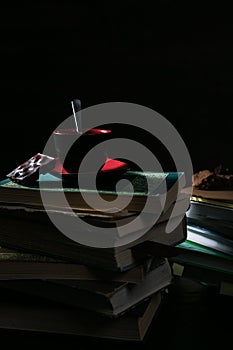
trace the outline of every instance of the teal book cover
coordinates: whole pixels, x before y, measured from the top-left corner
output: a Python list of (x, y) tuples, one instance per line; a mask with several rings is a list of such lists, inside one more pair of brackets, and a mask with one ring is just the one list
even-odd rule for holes
[(185, 241), (179, 244), (178, 247), (184, 250), (196, 252), (208, 255), (215, 256), (220, 258), (229, 260), (233, 262), (233, 256), (219, 251), (215, 249), (210, 248), (200, 244), (187, 240), (185, 240)]
[[(157, 173), (149, 172), (127, 171), (122, 174), (110, 175), (112, 176), (102, 175), (97, 180), (97, 189), (106, 193), (115, 193), (116, 191), (115, 185), (119, 181), (123, 179), (127, 180), (131, 183), (126, 184), (119, 193), (126, 194), (132, 193), (132, 186), (134, 190), (134, 195), (151, 195), (162, 194), (165, 188), (168, 192), (179, 180), (183, 180), (184, 176), (184, 172), (167, 172)], [(46, 173), (48, 174), (40, 175), (39, 180), (35, 182), (30, 186), (24, 186), (12, 181), (8, 178), (0, 181), (0, 188), (11, 189), (37, 190), (40, 189), (56, 189), (56, 184), (61, 178), (50, 173)], [(62, 180), (62, 185), (67, 192), (73, 191), (77, 192), (82, 191), (92, 191), (87, 188), (79, 188), (77, 176), (74, 178), (69, 178), (65, 177)], [(84, 174), (86, 181), (88, 184), (88, 174)], [(182, 181), (181, 186), (185, 183)], [(148, 190), (150, 188), (150, 193)]]
[(179, 249), (179, 253), (175, 257), (171, 257), (169, 261), (180, 263), (186, 266), (187, 265), (199, 267), (204, 269), (216, 271), (228, 274), (233, 276), (233, 256), (219, 251), (202, 245), (188, 240), (186, 240), (175, 246)]

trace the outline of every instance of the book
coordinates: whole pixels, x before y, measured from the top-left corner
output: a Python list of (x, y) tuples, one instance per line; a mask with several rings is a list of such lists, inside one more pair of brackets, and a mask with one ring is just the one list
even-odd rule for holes
[(166, 258), (154, 258), (150, 265), (143, 281), (138, 284), (127, 282), (88, 280), (52, 280), (48, 279), (44, 280), (40, 279), (34, 280), (0, 280), (0, 287), (10, 289), (32, 295), (41, 297), (67, 305), (97, 312), (110, 317), (118, 317), (137, 304), (141, 302), (155, 293), (168, 287), (172, 282), (172, 274), (170, 264)]
[(135, 283), (139, 283), (144, 280), (148, 269), (148, 265), (150, 264), (153, 257), (150, 257), (141, 264), (134, 267), (124, 272), (119, 272), (94, 268), (92, 268), (86, 265), (71, 263), (40, 254), (33, 254), (28, 252), (12, 249), (0, 247), (0, 280), (35, 280), (39, 279), (62, 280), (82, 280), (116, 281)]
[[(233, 286), (233, 280), (232, 276), (227, 273), (222, 271), (209, 269), (208, 266), (200, 266), (182, 261), (178, 262), (172, 262), (171, 266), (174, 277), (179, 276), (183, 278), (187, 278), (198, 281), (200, 283), (210, 287), (214, 287), (218, 289), (219, 293), (224, 294), (231, 294), (227, 290), (228, 285)], [(225, 289), (223, 292), (223, 288)]]
[(192, 190), (192, 196), (194, 196), (200, 198), (209, 199), (213, 200), (226, 202), (231, 203), (233, 203), (233, 190), (231, 189), (225, 190), (227, 189), (223, 190), (213, 189), (215, 190), (207, 189), (208, 190), (199, 189), (195, 187), (193, 187)]
[[(52, 215), (57, 220), (61, 220), (69, 223), (76, 219), (66, 209), (59, 206), (58, 196), (61, 191), (57, 186), (58, 178), (50, 173), (40, 176), (36, 186), (23, 186), (8, 179), (1, 182), (0, 189), (0, 226), (1, 230), (0, 239), (0, 245), (5, 247), (21, 249), (44, 255), (48, 254), (54, 257), (68, 259), (76, 263), (85, 264), (102, 268), (124, 270), (129, 269), (136, 263), (140, 262), (131, 248), (147, 240), (152, 241), (157, 254), (159, 250), (155, 243), (166, 245), (175, 245), (186, 238), (186, 222), (184, 217), (187, 206), (187, 196), (182, 196), (176, 203), (178, 185), (185, 181), (184, 173), (147, 173), (135, 171), (127, 171), (122, 174), (117, 174), (115, 180), (119, 181), (122, 177), (130, 181), (134, 188), (132, 204), (124, 210), (109, 213), (105, 210), (88, 208), (80, 202), (83, 192), (88, 193), (92, 196), (96, 196), (96, 191), (84, 190), (69, 187), (70, 181), (66, 186), (64, 181), (65, 192), (72, 200), (72, 209), (76, 210), (76, 215), (82, 215), (82, 219), (95, 224), (83, 232), (83, 226), (75, 222), (75, 235), (80, 233), (85, 237), (96, 237), (96, 228), (98, 223), (104, 234), (109, 236), (107, 229), (109, 227), (127, 222), (133, 218), (130, 214), (138, 215), (138, 210), (148, 197), (154, 198), (153, 213), (147, 213), (129, 230), (124, 237), (117, 237), (119, 245), (114, 244), (109, 248), (96, 248), (77, 242), (63, 234), (51, 221), (48, 214)], [(113, 175), (104, 177), (105, 181), (101, 180), (101, 185), (105, 187), (98, 192), (106, 196), (109, 200), (118, 194), (120, 198), (132, 196), (132, 187), (127, 183), (120, 193), (113, 189)], [(149, 215), (154, 215), (161, 207), (162, 201), (166, 196), (166, 203), (159, 218), (159, 222), (150, 227)], [(40, 196), (44, 190), (53, 196), (51, 207), (44, 207)], [(169, 234), (165, 231), (168, 223), (173, 223), (174, 229)], [(175, 217), (170, 218), (170, 212), (176, 210)], [(164, 186), (168, 189), (167, 193), (163, 192)], [(147, 254), (144, 249), (145, 258)], [(150, 193), (147, 192), (150, 187)]]
[[(59, 177), (49, 174), (40, 175), (39, 180), (30, 186), (24, 186), (15, 182), (10, 179), (5, 179), (0, 182), (0, 203), (31, 205), (31, 207), (44, 208), (44, 204), (42, 198), (46, 195), (46, 208), (67, 209), (60, 200), (61, 192), (64, 192), (69, 206), (74, 210), (94, 210), (88, 204), (88, 200), (92, 200), (97, 197), (97, 193), (106, 201), (99, 203), (95, 201), (95, 210), (102, 213), (111, 212), (121, 212), (122, 206), (125, 210), (137, 212), (142, 210), (149, 196), (152, 204), (147, 211), (160, 213), (167, 210), (178, 197), (178, 189), (185, 186), (185, 176), (183, 172), (168, 172), (160, 173), (133, 171), (126, 171), (120, 174), (102, 177), (97, 188), (98, 191), (89, 188), (89, 184), (88, 175), (84, 175), (86, 188), (74, 187), (70, 187), (70, 183), (63, 182), (61, 187), (59, 187), (60, 181)], [(127, 180), (129, 181), (120, 182), (125, 184), (116, 192), (115, 184), (121, 180)], [(124, 207), (124, 206), (130, 198), (130, 202)], [(117, 197), (117, 204), (114, 202)], [(85, 193), (85, 201), (83, 196)], [(183, 193), (182, 197), (186, 196)]]
[(189, 213), (191, 217), (195, 215), (201, 215), (212, 218), (216, 219), (220, 218), (226, 221), (231, 221), (232, 223), (233, 204), (221, 200), (216, 200), (205, 198), (200, 198), (195, 196), (191, 196), (190, 200), (190, 204)]
[(221, 219), (214, 219), (210, 218), (205, 221), (203, 217), (194, 218), (188, 217), (187, 218), (187, 223), (188, 221), (189, 225), (203, 227), (203, 229), (205, 229), (209, 230), (218, 235), (221, 236), (227, 240), (232, 240), (232, 230), (233, 228), (231, 223), (229, 222), (221, 221)]
[[(60, 209), (56, 209), (47, 210), (23, 204), (18, 204), (0, 203), (0, 212), (4, 215), (12, 216), (12, 220), (28, 220), (37, 222), (42, 223), (40, 222), (48, 223), (48, 212), (56, 216), (60, 215), (65, 217), (70, 215), (68, 212)], [(75, 211), (76, 216), (80, 218), (91, 225), (105, 227), (103, 228), (119, 227), (127, 224), (131, 222), (137, 218), (138, 212), (121, 211), (120, 213), (102, 213), (98, 212), (84, 209), (84, 210)], [(156, 224), (167, 221), (172, 217), (179, 217), (184, 214), (185, 210), (189, 204), (187, 198), (180, 198), (180, 199), (170, 205), (170, 206), (166, 211), (162, 211), (161, 215), (156, 219)], [(142, 223), (144, 228), (147, 224), (149, 228), (149, 226), (154, 214), (152, 213), (144, 213)], [(138, 226), (134, 228), (138, 228)]]
[(190, 224), (187, 224), (187, 240), (190, 241), (197, 243), (216, 250), (233, 256), (233, 240), (227, 238), (215, 231), (210, 230), (203, 227)]
[(84, 338), (118, 340), (141, 343), (145, 338), (149, 331), (153, 320), (159, 312), (163, 299), (163, 294), (158, 292), (120, 317), (116, 318), (110, 318), (94, 312), (71, 307), (47, 300), (47, 301), (42, 298), (25, 295), (4, 289), (0, 289), (0, 329), (34, 332), (41, 334), (59, 334), (79, 336)]
[(206, 273), (206, 278), (208, 278), (208, 274), (212, 272), (213, 274), (217, 273), (217, 275), (223, 276), (229, 280), (233, 281), (233, 256), (205, 246), (188, 240), (187, 240), (177, 245), (180, 251), (177, 255), (173, 257), (169, 257), (169, 261), (173, 263), (173, 262), (187, 266), (191, 266), (204, 270)]
[(194, 225), (202, 227), (214, 231), (220, 235), (222, 235), (231, 239), (233, 238), (233, 204), (225, 201), (216, 200), (192, 196), (190, 202), (190, 206), (187, 212), (187, 219), (188, 223)]
[[(185, 240), (187, 236), (187, 227), (186, 216), (182, 216), (178, 217), (180, 220), (177, 225), (177, 216), (171, 219), (176, 225), (171, 232), (166, 233), (167, 220), (156, 224), (141, 236), (140, 231), (135, 232), (136, 238), (133, 237), (128, 243), (107, 248), (103, 248), (93, 247), (76, 242), (65, 235), (53, 225), (51, 221), (47, 217), (47, 222), (41, 221), (31, 220), (31, 213), (27, 212), (23, 218), (16, 218), (12, 216), (12, 211), (2, 209), (0, 212), (0, 246), (5, 247), (22, 250), (28, 252), (46, 255), (71, 262), (82, 264), (103, 269), (119, 271), (126, 271), (145, 260), (150, 255), (160, 255), (164, 256), (173, 254), (171, 247)], [(150, 242), (150, 248), (145, 249), (142, 244), (146, 241)], [(93, 234), (95, 234), (95, 228), (93, 225)], [(58, 216), (66, 214), (57, 213)]]

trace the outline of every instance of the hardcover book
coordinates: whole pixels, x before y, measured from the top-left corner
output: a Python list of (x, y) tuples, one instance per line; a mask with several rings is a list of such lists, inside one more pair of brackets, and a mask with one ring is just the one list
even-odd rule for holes
[(220, 206), (222, 201), (229, 204), (233, 204), (233, 190), (232, 188), (226, 189), (216, 189), (218, 188), (212, 189), (201, 189), (197, 187), (193, 186), (191, 187), (184, 187), (182, 191), (182, 193), (187, 193), (185, 194), (191, 193), (193, 198), (199, 200), (207, 200), (216, 201), (220, 202)]
[[(101, 208), (94, 209), (86, 206), (82, 196), (84, 192), (92, 197), (96, 195), (95, 191), (70, 186), (70, 182), (66, 185), (64, 181), (64, 190), (71, 206), (77, 215), (93, 224), (87, 232), (83, 232), (83, 227), (76, 229), (77, 234), (81, 233), (96, 236), (96, 226), (102, 227), (105, 234), (108, 227), (121, 225), (136, 218), (148, 197), (153, 198), (152, 212), (145, 213), (143, 220), (126, 234), (125, 237), (118, 237), (120, 244), (107, 248), (98, 248), (80, 243), (66, 236), (52, 223), (47, 214), (49, 209), (55, 219), (69, 221), (74, 219), (64, 207), (59, 207), (58, 197), (61, 189), (57, 188), (58, 178), (50, 173), (40, 176), (39, 181), (31, 186), (24, 186), (8, 179), (1, 182), (0, 187), (0, 246), (26, 250), (26, 251), (50, 256), (55, 258), (68, 260), (72, 262), (113, 270), (125, 271), (142, 262), (154, 250), (153, 254), (161, 254), (165, 257), (169, 250), (169, 246), (174, 246), (187, 238), (185, 213), (189, 202), (189, 197), (177, 193), (179, 186), (184, 185), (185, 178), (184, 173), (147, 173), (135, 171), (127, 171), (116, 176), (115, 180), (124, 179), (130, 180), (132, 186), (127, 185), (118, 192), (114, 189), (113, 181), (108, 177), (101, 181), (98, 193), (110, 202), (114, 197), (123, 198), (130, 196), (131, 200), (128, 206), (122, 210), (109, 213)], [(140, 261), (137, 257), (139, 244), (150, 240), (152, 249), (149, 254), (144, 248), (144, 257), (140, 252)], [(51, 200), (50, 207), (45, 210), (41, 198), (41, 191), (48, 192)], [(157, 213), (161, 213), (156, 224), (149, 226), (149, 218)], [(169, 234), (165, 231), (168, 223), (173, 223), (174, 228)], [(174, 215), (170, 219), (171, 211)]]
[(227, 238), (219, 232), (208, 229), (202, 226), (192, 225), (194, 224), (188, 224), (187, 227), (187, 240), (197, 243), (206, 247), (211, 248), (216, 250), (233, 256), (233, 240)]
[(148, 333), (153, 320), (159, 311), (163, 300), (163, 294), (160, 292), (156, 293), (120, 317), (116, 318), (112, 318), (106, 317), (98, 313), (71, 307), (37, 297), (31, 297), (23, 294), (1, 289), (0, 292), (0, 329), (25, 331), (52, 334), (57, 334), (72, 335), (91, 338), (128, 341), (138, 342), (142, 342)]
[[(45, 208), (40, 194), (49, 193), (46, 197), (46, 207), (55, 209), (66, 210), (66, 207), (60, 204), (60, 191), (64, 192), (68, 203), (71, 208), (75, 210), (94, 210), (87, 204), (88, 198), (92, 200), (98, 195), (110, 203), (117, 198), (119, 207), (122, 208), (128, 198), (132, 199), (125, 208), (125, 210), (136, 212), (141, 211), (145, 204), (148, 196), (154, 205), (150, 209), (153, 213), (158, 212), (166, 211), (177, 198), (179, 194), (177, 189), (185, 186), (185, 176), (183, 172), (170, 172), (160, 173), (131, 171), (127, 171), (122, 174), (114, 176), (102, 178), (97, 187), (97, 191), (89, 188), (89, 184), (88, 175), (83, 175), (85, 178), (86, 188), (80, 188), (78, 185), (71, 187), (70, 182), (62, 184), (62, 188), (58, 186), (60, 179), (49, 173), (44, 175), (40, 175), (39, 180), (29, 186), (24, 186), (15, 182), (10, 179), (5, 179), (0, 182), (0, 203), (29, 205), (30, 207)], [(122, 210), (117, 210), (109, 205), (107, 211), (105, 205), (96, 203), (95, 210), (104, 214), (112, 208), (116, 213)], [(127, 180), (123, 186), (117, 192), (115, 186), (121, 180)], [(186, 194), (180, 195), (182, 199)], [(86, 200), (82, 197), (85, 193)]]
[(220, 235), (225, 237), (231, 239), (233, 238), (233, 204), (225, 201), (216, 200), (192, 196), (190, 202), (190, 206), (187, 212), (187, 220), (189, 224), (199, 226), (213, 231)]
[(29, 295), (37, 296), (67, 305), (97, 312), (110, 317), (118, 317), (134, 306), (153, 294), (168, 287), (172, 282), (172, 274), (170, 264), (166, 258), (154, 258), (148, 266), (147, 272), (143, 281), (136, 284), (135, 283), (115, 281), (82, 280), (66, 279), (52, 280), (48, 279), (20, 280), (0, 280), (0, 287), (25, 293)]
[[(138, 238), (124, 245), (107, 248), (99, 248), (81, 244), (72, 240), (59, 231), (48, 219), (47, 223), (33, 220), (30, 220), (30, 212), (27, 219), (13, 219), (12, 215), (2, 210), (0, 212), (0, 246), (5, 247), (22, 250), (27, 252), (40, 254), (72, 262), (86, 265), (103, 269), (119, 271), (126, 271), (139, 264), (152, 255), (166, 256), (172, 254), (176, 254), (175, 245), (185, 240), (187, 236), (187, 226), (186, 217), (181, 216), (181, 220), (171, 233), (166, 233), (166, 229), (167, 221), (156, 224), (145, 233)], [(142, 247), (145, 242), (149, 243), (150, 247)], [(93, 227), (93, 234), (95, 231), (95, 227)]]
[(57, 259), (41, 254), (33, 254), (28, 252), (12, 249), (0, 247), (0, 280), (46, 280), (78, 280), (105, 281), (113, 281), (134, 283), (136, 284), (142, 282), (145, 278), (153, 257), (150, 257), (140, 264), (124, 272), (119, 272), (96, 268), (92, 268), (86, 265), (71, 263), (65, 260)]
[[(205, 246), (188, 240), (187, 240), (178, 245), (180, 252), (175, 256), (169, 258), (169, 261), (189, 266), (194, 266), (204, 270), (208, 272), (209, 271), (217, 272), (218, 274), (222, 274), (233, 280), (233, 256)], [(208, 276), (205, 277), (208, 278)]]

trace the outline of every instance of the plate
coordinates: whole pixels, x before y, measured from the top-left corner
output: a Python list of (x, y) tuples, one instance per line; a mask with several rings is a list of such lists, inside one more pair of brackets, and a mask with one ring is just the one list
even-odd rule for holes
[[(107, 158), (104, 165), (102, 167), (99, 172), (99, 174), (112, 174), (127, 170), (129, 169), (129, 165), (127, 163), (120, 160), (113, 159), (109, 158)], [(72, 173), (68, 172), (62, 165), (59, 160), (57, 158), (56, 163), (54, 168), (50, 173), (57, 176), (62, 176), (62, 178), (64, 178), (77, 177), (78, 173), (79, 172)], [(89, 173), (81, 173), (84, 174), (91, 174)]]

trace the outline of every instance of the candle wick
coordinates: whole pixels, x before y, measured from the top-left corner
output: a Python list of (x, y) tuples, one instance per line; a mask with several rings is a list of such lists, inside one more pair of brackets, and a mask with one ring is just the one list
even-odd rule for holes
[(72, 108), (75, 124), (76, 130), (79, 134), (80, 133), (82, 132), (81, 121), (81, 116), (80, 114), (78, 120), (77, 117), (77, 113), (81, 111), (81, 101), (77, 99), (76, 99), (72, 101), (71, 102)]

